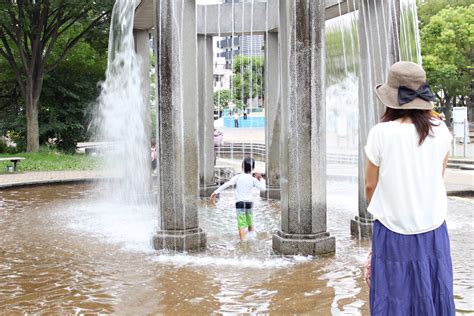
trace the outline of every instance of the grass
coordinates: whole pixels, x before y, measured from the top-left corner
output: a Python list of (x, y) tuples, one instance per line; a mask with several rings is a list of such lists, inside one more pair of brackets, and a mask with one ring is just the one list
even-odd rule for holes
[[(21, 161), (17, 164), (17, 172), (46, 171), (79, 170), (93, 170), (98, 168), (101, 164), (101, 158), (96, 156), (91, 156), (83, 154), (68, 154), (58, 151), (43, 148), (39, 152), (33, 153), (0, 154), (0, 158), (17, 157), (23, 157), (26, 159)], [(0, 161), (0, 174), (7, 173), (7, 166), (11, 166), (14, 164), (9, 161)]]

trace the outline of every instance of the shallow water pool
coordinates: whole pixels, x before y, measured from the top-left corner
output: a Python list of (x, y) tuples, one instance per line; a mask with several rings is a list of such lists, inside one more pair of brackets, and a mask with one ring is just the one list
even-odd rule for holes
[[(336, 239), (337, 252), (335, 256), (316, 258), (299, 256), (285, 257), (274, 255), (271, 250), (271, 233), (278, 228), (280, 218), (278, 201), (257, 200), (253, 214), (257, 233), (245, 243), (239, 243), (232, 203), (233, 191), (226, 191), (216, 206), (201, 201), (200, 206), (200, 225), (208, 234), (208, 250), (198, 254), (176, 254), (154, 251), (150, 243), (158, 221), (156, 207), (150, 206), (122, 205), (113, 199), (105, 202), (93, 185), (61, 185), (16, 189), (0, 191), (0, 311), (24, 313), (108, 313), (133, 315), (156, 314), (197, 315), (215, 313), (256, 313), (334, 315), (368, 315), (368, 289), (363, 280), (361, 268), (370, 246), (369, 242), (351, 239), (348, 222), (357, 214), (357, 184), (331, 181), (328, 185), (328, 229)], [(473, 313), (473, 204), (473, 199), (450, 198), (448, 220), (454, 265), (456, 304), (459, 313)]]

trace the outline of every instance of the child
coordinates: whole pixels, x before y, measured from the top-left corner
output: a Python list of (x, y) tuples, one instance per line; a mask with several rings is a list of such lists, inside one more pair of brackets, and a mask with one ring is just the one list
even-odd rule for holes
[(215, 203), (216, 196), (227, 188), (232, 185), (236, 185), (236, 192), (235, 190), (236, 201), (237, 223), (239, 232), (239, 236), (241, 241), (245, 240), (245, 230), (247, 227), (249, 232), (253, 231), (253, 217), (252, 210), (253, 206), (252, 195), (253, 186), (264, 192), (266, 188), (265, 182), (260, 173), (255, 173), (255, 177), (252, 176), (252, 172), (255, 166), (255, 160), (247, 156), (242, 163), (242, 169), (244, 173), (239, 174), (233, 177), (227, 182), (225, 183), (212, 193), (210, 198)]
[(151, 145), (151, 166), (153, 173), (157, 167), (157, 156), (156, 145), (156, 141), (152, 140)]

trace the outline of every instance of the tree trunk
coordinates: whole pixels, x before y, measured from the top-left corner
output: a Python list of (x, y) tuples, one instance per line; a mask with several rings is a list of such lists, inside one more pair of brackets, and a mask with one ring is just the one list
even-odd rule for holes
[(444, 99), (444, 106), (443, 111), (445, 115), (446, 120), (445, 122), (448, 127), (452, 126), (451, 125), (452, 110), (451, 101), (451, 96), (445, 94)]
[(26, 91), (25, 104), (26, 112), (27, 134), (27, 152), (34, 152), (38, 151), (39, 147), (39, 134), (38, 111), (38, 104), (39, 96), (35, 97), (34, 89), (32, 84), (26, 84)]

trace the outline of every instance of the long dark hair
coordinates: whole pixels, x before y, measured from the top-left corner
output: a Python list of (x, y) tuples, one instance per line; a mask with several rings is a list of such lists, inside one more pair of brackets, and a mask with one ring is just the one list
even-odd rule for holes
[(385, 122), (394, 121), (401, 118), (404, 119), (410, 118), (412, 122), (415, 126), (419, 136), (419, 145), (422, 145), (427, 136), (432, 132), (432, 126), (436, 126), (433, 120), (435, 117), (432, 110), (421, 110), (417, 109), (401, 110), (394, 109), (387, 107), (380, 121)]

